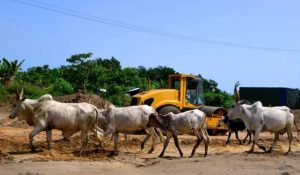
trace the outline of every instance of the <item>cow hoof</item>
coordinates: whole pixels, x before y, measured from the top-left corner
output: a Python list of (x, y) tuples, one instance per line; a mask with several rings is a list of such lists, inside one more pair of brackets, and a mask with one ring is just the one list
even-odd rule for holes
[(291, 155), (292, 153), (293, 152), (289, 150), (286, 154), (287, 155)]
[(148, 152), (148, 154), (151, 154), (154, 150), (154, 148), (151, 148)]
[(272, 151), (274, 150), (270, 149), (265, 152), (267, 153), (272, 153)]
[(118, 152), (114, 151), (112, 151), (109, 155), (109, 157), (118, 156)]
[(250, 150), (248, 151), (245, 152), (249, 154), (251, 153), (254, 153), (254, 151), (252, 150)]

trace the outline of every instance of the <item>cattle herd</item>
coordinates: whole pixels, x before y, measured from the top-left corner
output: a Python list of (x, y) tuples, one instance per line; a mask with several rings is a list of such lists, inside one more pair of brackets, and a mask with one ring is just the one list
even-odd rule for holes
[[(17, 97), (12, 110), (9, 116), (10, 119), (18, 118), (18, 120), (25, 120), (29, 125), (34, 127), (29, 136), (29, 146), (34, 153), (35, 149), (33, 142), (33, 137), (42, 131), (46, 131), (46, 138), (48, 145), (48, 149), (51, 149), (51, 143), (52, 129), (57, 129), (62, 131), (63, 140), (68, 140), (71, 135), (81, 131), (82, 144), (79, 153), (83, 153), (86, 149), (89, 137), (89, 130), (95, 134), (100, 147), (103, 147), (103, 138), (111, 134), (113, 139), (114, 145), (113, 155), (118, 155), (118, 149), (119, 133), (125, 133), (143, 130), (146, 135), (141, 144), (141, 149), (143, 149), (146, 142), (151, 138), (152, 144), (149, 153), (153, 152), (155, 148), (155, 140), (159, 137), (161, 141), (164, 145), (159, 157), (163, 156), (171, 138), (173, 139), (181, 157), (184, 157), (178, 142), (178, 135), (183, 134), (192, 134), (196, 136), (197, 140), (195, 145), (191, 153), (191, 158), (203, 139), (205, 146), (205, 151), (204, 156), (207, 155), (210, 138), (207, 132), (207, 118), (205, 113), (197, 109), (184, 112), (178, 114), (170, 113), (163, 115), (158, 114), (155, 109), (147, 105), (124, 107), (116, 107), (112, 105), (105, 109), (100, 109), (89, 103), (63, 103), (53, 100), (51, 95), (42, 95), (38, 100), (26, 99), (23, 95), (23, 88), (20, 93), (17, 93)], [(238, 131), (243, 130), (247, 130), (247, 135), (243, 142), (250, 136), (249, 145), (251, 142), (251, 136), (253, 136), (252, 146), (248, 152), (253, 152), (255, 145), (267, 152), (272, 152), (274, 146), (278, 140), (280, 134), (288, 133), (289, 147), (287, 153), (291, 153), (292, 129), (296, 123), (292, 112), (287, 106), (269, 107), (264, 107), (259, 100), (251, 105), (244, 104), (240, 101), (237, 89), (240, 83), (236, 83), (234, 89), (235, 101), (227, 116), (224, 116), (220, 123), (228, 125), (229, 135), (226, 144), (228, 144), (232, 132), (235, 132), (237, 138), (240, 144), (243, 144), (238, 137)], [(268, 131), (275, 134), (274, 140), (269, 149), (258, 143), (259, 134), (264, 131)], [(297, 126), (296, 127), (299, 135), (299, 130)]]

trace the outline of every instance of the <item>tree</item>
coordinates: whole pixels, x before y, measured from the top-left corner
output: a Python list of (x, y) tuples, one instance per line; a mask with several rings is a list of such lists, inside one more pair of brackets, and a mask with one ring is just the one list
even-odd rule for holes
[(90, 52), (86, 53), (84, 53), (72, 55), (71, 57), (66, 59), (66, 61), (72, 64), (75, 64), (76, 65), (84, 63), (86, 59), (90, 58), (93, 54)]
[(209, 79), (207, 79), (203, 78), (203, 86), (204, 92), (216, 92), (216, 93), (221, 92), (220, 88), (219, 90), (217, 86), (218, 86), (218, 83), (216, 81)]
[(0, 78), (3, 84), (6, 86), (10, 85), (13, 81), (16, 74), (20, 69), (22, 64), (23, 64), (25, 60), (22, 60), (22, 61), (18, 63), (18, 60), (11, 61), (11, 62), (6, 59), (7, 58), (2, 58), (2, 61), (0, 61)]
[(93, 54), (91, 52), (85, 53), (84, 53), (72, 55), (71, 57), (66, 59), (67, 62), (71, 63), (77, 72), (80, 73), (81, 76), (82, 86), (83, 89), (86, 90), (86, 86), (88, 81), (88, 65), (86, 61), (89, 57), (90, 59)]
[[(72, 55), (70, 58), (65, 59), (70, 65), (63, 65), (52, 70), (48, 65), (33, 67), (30, 68), (26, 71), (19, 71), (24, 60), (20, 62), (16, 60), (11, 62), (4, 58), (0, 62), (0, 81), (6, 85), (11, 84), (15, 78), (15, 83), (8, 87), (0, 86), (0, 93), (3, 97), (7, 93), (15, 92), (20, 83), (26, 87), (26, 93), (33, 97), (37, 97), (46, 93), (50, 93), (53, 95), (62, 95), (74, 93), (74, 89), (83, 89), (89, 92), (95, 92), (99, 87), (108, 90), (100, 95), (114, 104), (120, 106), (128, 105), (130, 100), (129, 96), (125, 95), (126, 91), (133, 87), (139, 87), (142, 91), (151, 88), (166, 88), (168, 84), (168, 76), (175, 73), (175, 69), (164, 66), (159, 66), (151, 68), (147, 68), (142, 66), (136, 67), (130, 67), (122, 68), (121, 64), (116, 58), (104, 59), (101, 58), (91, 59), (93, 53), (89, 52)], [(226, 108), (230, 107), (233, 100), (232, 96), (229, 94), (220, 90), (216, 81), (203, 78), (204, 96), (206, 105), (218, 106), (222, 106)]]
[(168, 80), (168, 76), (175, 73), (175, 70), (172, 68), (164, 66), (160, 66), (153, 68), (146, 69), (145, 67), (141, 66), (139, 66), (138, 69), (140, 76), (140, 77), (144, 77), (149, 81), (152, 83), (152, 88), (166, 88), (168, 84), (167, 85)]

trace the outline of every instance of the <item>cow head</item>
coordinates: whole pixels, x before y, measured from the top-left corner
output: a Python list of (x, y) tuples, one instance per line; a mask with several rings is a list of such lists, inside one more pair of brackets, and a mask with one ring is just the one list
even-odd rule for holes
[(234, 103), (230, 109), (228, 113), (228, 115), (227, 115), (229, 120), (238, 118), (240, 118), (238, 117), (242, 115), (242, 104), (245, 102), (241, 101), (240, 102), (240, 97), (237, 89), (240, 84), (239, 81), (235, 84), (234, 89), (234, 96), (235, 100)]
[(156, 113), (152, 113), (151, 115), (150, 113), (149, 120), (147, 126), (148, 127), (154, 127), (164, 129), (164, 127), (162, 119), (162, 115)]
[(225, 125), (227, 125), (228, 121), (228, 116), (222, 116), (221, 120), (219, 120), (218, 127)]
[(25, 108), (25, 104), (23, 103), (26, 99), (26, 97), (23, 97), (23, 89), (22, 87), (21, 92), (18, 92), (17, 90), (16, 96), (16, 100), (14, 104), (13, 103), (13, 107), (11, 113), (9, 114), (9, 118), (12, 119), (16, 118), (19, 115), (20, 111), (24, 110)]

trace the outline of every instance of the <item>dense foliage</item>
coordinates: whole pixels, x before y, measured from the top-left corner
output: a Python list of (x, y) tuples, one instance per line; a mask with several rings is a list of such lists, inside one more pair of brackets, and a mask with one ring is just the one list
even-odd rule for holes
[[(162, 88), (167, 87), (168, 75), (175, 73), (175, 69), (164, 66), (160, 66), (153, 68), (146, 68), (142, 66), (136, 67), (130, 67), (122, 68), (121, 64), (117, 59), (113, 57), (110, 59), (92, 58), (93, 53), (82, 53), (80, 54), (73, 55), (65, 60), (70, 64), (61, 66), (58, 68), (51, 68), (47, 65), (29, 68), (27, 71), (20, 71), (20, 67), (23, 62), (19, 63), (16, 61), (9, 62), (5, 57), (0, 63), (0, 79), (2, 80), (0, 86), (0, 100), (4, 100), (8, 96), (13, 93), (19, 88), (23, 86), (27, 95), (33, 98), (37, 97), (45, 93), (49, 93), (55, 96), (71, 94), (78, 91), (83, 91), (91, 93), (99, 93), (99, 89), (105, 89), (108, 91), (100, 95), (118, 106), (125, 106), (129, 104), (131, 98), (124, 93), (131, 88), (138, 87), (142, 90), (146, 90), (154, 88)], [(215, 81), (204, 79), (204, 87), (206, 104), (208, 105), (223, 106), (229, 108), (232, 102), (232, 97), (228, 94), (219, 90)], [(12, 65), (10, 67), (6, 65)]]

